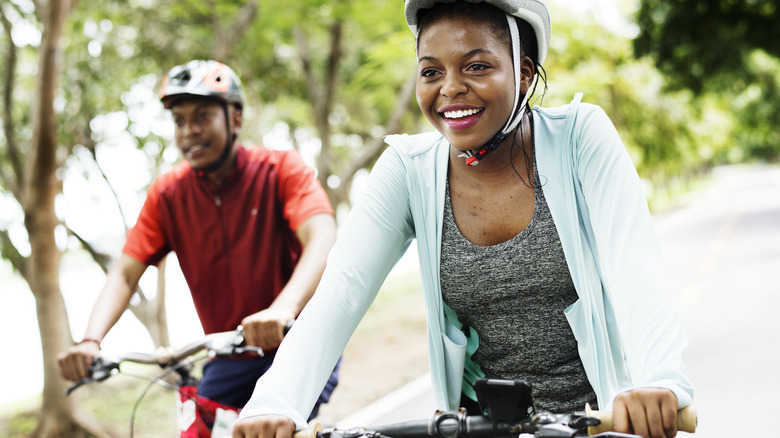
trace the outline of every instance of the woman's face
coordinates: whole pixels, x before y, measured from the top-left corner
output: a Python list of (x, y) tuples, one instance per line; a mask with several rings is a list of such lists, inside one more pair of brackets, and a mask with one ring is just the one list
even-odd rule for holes
[(514, 93), (514, 74), (509, 44), (499, 38), (488, 24), (465, 17), (443, 17), (429, 24), (420, 34), (418, 44), (418, 75), (416, 91), (418, 104), (426, 117), (441, 134), (456, 148), (462, 150), (478, 148), (487, 142), (505, 125), (512, 109)]

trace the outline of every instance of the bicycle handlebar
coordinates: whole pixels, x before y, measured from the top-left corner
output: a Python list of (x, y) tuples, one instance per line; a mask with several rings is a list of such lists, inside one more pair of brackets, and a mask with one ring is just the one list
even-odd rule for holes
[[(586, 404), (585, 412), (585, 416), (600, 419), (599, 425), (588, 427), (588, 435), (595, 435), (602, 432), (611, 431), (613, 428), (612, 415), (612, 411), (602, 411), (592, 410), (589, 404)], [(677, 417), (677, 427), (678, 431), (694, 433), (697, 426), (697, 414), (694, 406), (692, 405), (678, 410)]]
[[(66, 395), (70, 395), (77, 388), (85, 384), (102, 381), (119, 372), (119, 367), (122, 362), (132, 362), (142, 364), (158, 365), (164, 368), (171, 368), (183, 362), (204, 349), (208, 351), (209, 356), (216, 357), (230, 357), (246, 353), (253, 353), (263, 357), (264, 351), (258, 347), (246, 346), (244, 340), (243, 329), (240, 325), (236, 330), (232, 331), (209, 334), (198, 340), (174, 350), (168, 348), (160, 349), (153, 354), (137, 352), (126, 353), (118, 357), (111, 357), (104, 355), (97, 356), (90, 367), (91, 375), (76, 382), (66, 390)], [(289, 330), (289, 326), (285, 328), (285, 333)]]
[[(296, 432), (293, 438), (472, 438), (488, 438), (512, 436), (523, 434), (533, 434), (537, 437), (551, 437), (568, 438), (587, 436), (596, 436), (604, 438), (635, 438), (635, 435), (612, 432), (612, 413), (608, 411), (593, 411), (587, 405), (585, 414), (538, 414), (520, 421), (516, 424), (504, 423), (493, 424), (489, 417), (478, 415), (467, 415), (464, 409), (444, 413), (437, 411), (432, 420), (416, 420), (376, 427), (370, 430), (360, 427), (349, 429), (324, 429), (317, 422), (312, 429)], [(691, 406), (678, 411), (678, 431), (695, 432), (697, 421), (695, 409)]]

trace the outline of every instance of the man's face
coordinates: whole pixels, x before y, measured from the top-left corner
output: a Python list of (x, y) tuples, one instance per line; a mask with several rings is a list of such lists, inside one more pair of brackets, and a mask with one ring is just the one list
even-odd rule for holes
[[(204, 168), (218, 160), (227, 146), (228, 134), (224, 111), (222, 105), (218, 102), (206, 99), (187, 99), (176, 103), (171, 109), (173, 119), (175, 126), (175, 142), (183, 157), (196, 169)], [(235, 112), (231, 108), (230, 115)]]

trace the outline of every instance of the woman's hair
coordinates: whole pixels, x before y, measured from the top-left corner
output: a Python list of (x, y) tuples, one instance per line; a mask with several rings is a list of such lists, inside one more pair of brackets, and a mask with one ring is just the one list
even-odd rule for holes
[[(485, 2), (475, 3), (463, 1), (456, 1), (452, 3), (437, 2), (431, 8), (419, 10), (417, 16), (418, 33), (417, 38), (417, 46), (419, 47), (420, 38), (430, 24), (442, 18), (467, 17), (473, 20), (486, 23), (499, 39), (511, 47), (511, 37), (506, 13), (499, 8)], [(531, 25), (523, 19), (514, 16), (518, 27), (520, 50), (520, 57), (529, 56), (535, 67), (535, 72), (544, 84), (542, 99), (547, 90), (547, 79), (545, 70), (538, 62), (538, 47), (536, 35)], [(526, 171), (532, 180), (527, 182), (516, 168), (515, 171), (520, 177), (524, 184), (530, 187), (541, 187), (541, 182), (533, 183), (533, 164), (526, 147), (520, 148), (524, 155)], [(522, 119), (513, 135), (511, 154), (518, 145), (517, 140), (518, 133), (520, 133), (520, 142), (524, 144), (523, 127)], [(530, 111), (530, 97), (535, 94), (538, 81), (533, 81), (533, 87), (528, 91), (530, 95), (525, 108), (518, 108), (517, 111)], [(531, 125), (531, 135), (533, 135), (533, 130)], [(512, 163), (514, 168), (514, 159)]]
[[(462, 1), (451, 3), (437, 2), (431, 8), (418, 10), (417, 18), (418, 34), (417, 38), (418, 46), (420, 37), (430, 24), (441, 18), (462, 17), (467, 17), (476, 21), (486, 22), (495, 35), (509, 46), (511, 42), (510, 32), (506, 17), (506, 13), (499, 8), (485, 2), (473, 3)], [(527, 56), (533, 61), (534, 65), (538, 65), (538, 48), (536, 35), (531, 25), (524, 20), (514, 17), (517, 23), (522, 56)]]

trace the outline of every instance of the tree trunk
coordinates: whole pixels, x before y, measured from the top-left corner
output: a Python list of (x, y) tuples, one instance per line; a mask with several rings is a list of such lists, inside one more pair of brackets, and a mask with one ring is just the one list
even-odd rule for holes
[(43, 29), (39, 55), (39, 74), (33, 112), (33, 136), (25, 174), (22, 205), (31, 249), (26, 278), (35, 297), (44, 364), (44, 380), (43, 401), (39, 424), (34, 436), (45, 437), (71, 437), (84, 436), (88, 433), (100, 436), (105, 434), (84, 419), (76, 404), (63, 393), (68, 384), (60, 376), (57, 368), (56, 355), (67, 348), (72, 341), (65, 307), (59, 286), (59, 270), (61, 254), (55, 242), (55, 229), (59, 223), (54, 210), (55, 197), (61, 192), (61, 185), (56, 176), (56, 115), (53, 109), (53, 102), (62, 60), (59, 43), (64, 23), (73, 5), (69, 0), (51, 0), (40, 3)]

